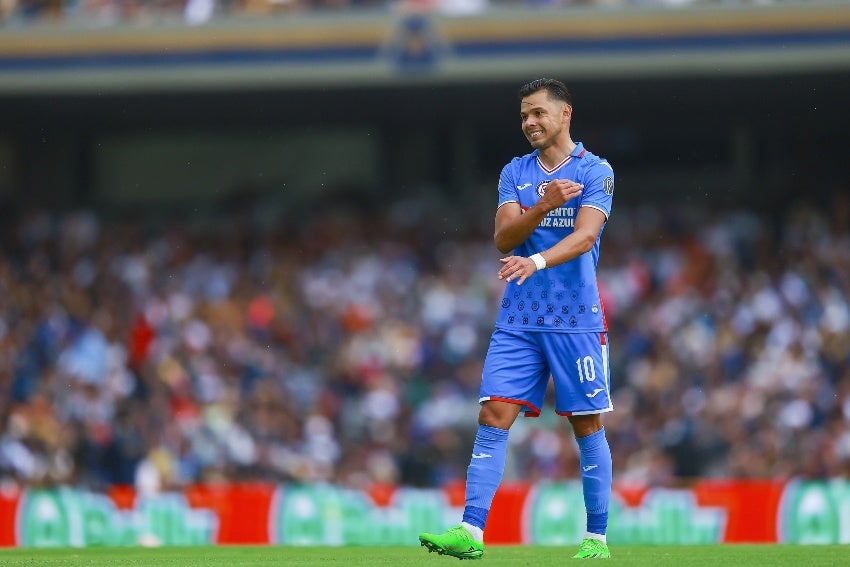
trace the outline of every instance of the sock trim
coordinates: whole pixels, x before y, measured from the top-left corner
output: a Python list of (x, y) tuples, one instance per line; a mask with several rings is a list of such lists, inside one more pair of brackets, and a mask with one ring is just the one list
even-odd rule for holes
[(467, 530), (467, 531), (474, 540), (479, 543), (483, 543), (483, 529), (479, 527), (465, 521), (460, 524)]

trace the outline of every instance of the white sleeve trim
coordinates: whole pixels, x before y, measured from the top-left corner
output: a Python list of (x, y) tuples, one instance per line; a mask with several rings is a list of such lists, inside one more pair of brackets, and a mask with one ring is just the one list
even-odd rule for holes
[(498, 205), (497, 210), (503, 206), (504, 205), (510, 203), (519, 203), (519, 201), (517, 200), (509, 200), (503, 202)]
[(582, 204), (581, 207), (586, 207), (593, 208), (600, 211), (605, 215), (606, 221), (608, 220), (609, 216), (608, 212), (607, 212), (602, 208), (598, 206), (591, 204)]

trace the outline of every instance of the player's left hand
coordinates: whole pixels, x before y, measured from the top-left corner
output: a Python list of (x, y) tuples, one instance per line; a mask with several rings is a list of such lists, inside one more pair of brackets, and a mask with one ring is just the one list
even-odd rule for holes
[(504, 279), (508, 282), (515, 281), (518, 277), (517, 285), (522, 285), (523, 282), (537, 271), (537, 267), (532, 259), (520, 256), (510, 256), (500, 259), (503, 265), (498, 273), (499, 279)]

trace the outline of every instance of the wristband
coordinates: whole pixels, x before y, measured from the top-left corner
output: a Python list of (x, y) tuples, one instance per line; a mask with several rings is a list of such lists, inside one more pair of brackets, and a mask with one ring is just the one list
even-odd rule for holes
[(536, 253), (529, 257), (535, 264), (538, 271), (545, 269), (547, 266), (546, 261), (540, 253)]

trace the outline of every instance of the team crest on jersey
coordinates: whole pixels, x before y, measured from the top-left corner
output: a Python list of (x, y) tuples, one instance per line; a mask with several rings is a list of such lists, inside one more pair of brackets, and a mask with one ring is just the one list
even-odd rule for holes
[(545, 191), (546, 187), (550, 181), (551, 180), (542, 180), (537, 186), (536, 193), (541, 197), (545, 196)]
[(603, 181), (603, 189), (606, 195), (612, 195), (614, 191), (614, 179), (610, 176), (606, 176)]

